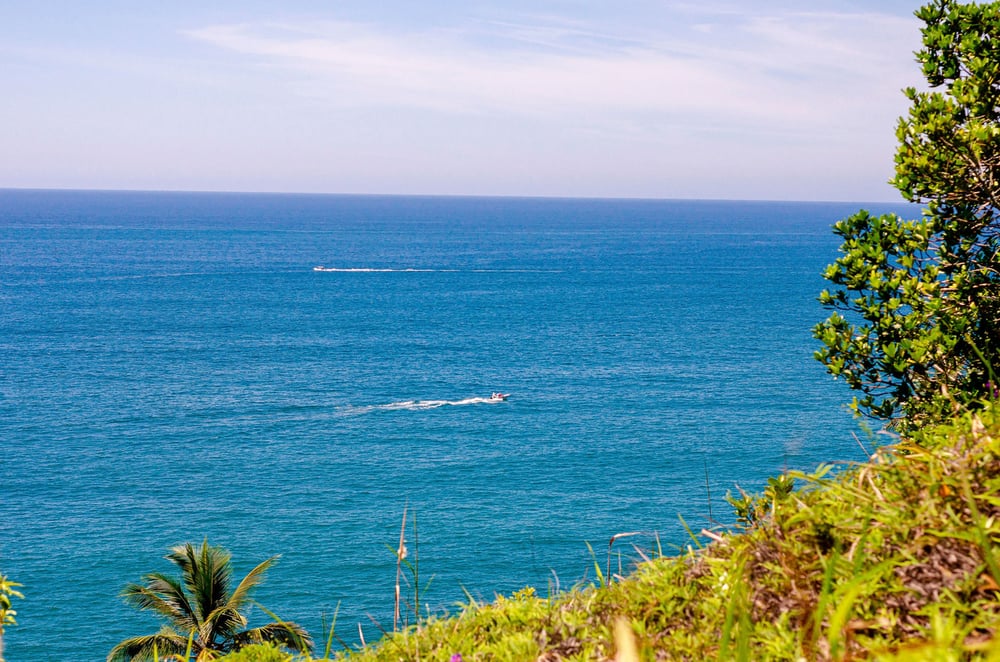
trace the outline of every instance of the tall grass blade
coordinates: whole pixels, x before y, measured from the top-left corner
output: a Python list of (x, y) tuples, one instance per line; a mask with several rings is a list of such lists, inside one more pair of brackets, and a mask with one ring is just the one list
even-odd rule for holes
[(612, 547), (616, 540), (627, 537), (631, 537), (642, 534), (642, 532), (628, 532), (626, 533), (619, 533), (612, 536), (609, 540), (607, 554), (607, 565), (606, 576), (610, 582), (611, 574), (611, 563)]
[(992, 578), (996, 583), (1000, 585), (1000, 566), (994, 553), (994, 548), (990, 534), (984, 523), (984, 519), (977, 505), (967, 476), (962, 476), (961, 484), (964, 498), (970, 509), (975, 527), (976, 541)]
[(809, 644), (810, 651), (814, 651), (820, 640), (823, 616), (826, 612), (827, 606), (832, 596), (833, 590), (833, 579), (836, 564), (839, 558), (837, 551), (833, 550), (827, 561), (825, 568), (819, 595), (816, 606), (812, 615), (812, 634)]
[(336, 623), (339, 612), (340, 605), (340, 601), (338, 601), (333, 617), (324, 651), (324, 659), (329, 659), (335, 632)]
[(415, 623), (419, 622), (420, 615), (419, 610), (420, 593), (419, 586), (419, 543), (416, 511), (412, 514), (413, 526), (414, 545), (412, 570), (414, 583), (414, 611)]
[(407, 514), (407, 505), (404, 505), (400, 535), (399, 544), (396, 551), (396, 571), (394, 610), (393, 631), (397, 631), (400, 618), (401, 590), (402, 562), (406, 555), (405, 540), (405, 534)]
[(703, 549), (703, 545), (686, 522), (683, 517), (679, 512), (678, 514), (678, 518), (681, 523), (683, 527), (698, 549)]
[(591, 556), (596, 575), (598, 579), (599, 585), (607, 586), (606, 580), (603, 572), (600, 567), (593, 549), (589, 542), (587, 542), (586, 545), (588, 549)]
[(715, 522), (712, 511), (712, 500), (710, 487), (709, 474), (707, 462), (707, 459), (703, 457), (703, 461), (705, 478), (705, 483), (707, 499), (708, 517), (710, 523), (715, 525)]
[(734, 572), (731, 580), (733, 585), (730, 591), (726, 607), (726, 612), (722, 628), (720, 640), (719, 659), (724, 660), (732, 659), (732, 655), (730, 650), (730, 646), (735, 618), (741, 596), (737, 582), (739, 581), (737, 578), (742, 576), (743, 570), (743, 564), (740, 564)]
[(288, 622), (280, 618), (273, 612), (256, 601), (252, 601), (253, 604), (259, 608), (277, 624), (284, 627), (294, 640), (299, 650), (311, 650), (311, 646), (307, 644), (294, 628), (287, 627)]
[[(896, 563), (898, 559), (890, 558), (877, 565), (861, 575), (855, 577), (845, 585), (843, 591), (838, 591), (836, 597), (836, 607), (830, 618), (827, 635), (831, 658), (837, 659), (842, 645), (843, 633), (852, 611), (858, 598), (865, 589), (877, 583), (872, 581)], [(822, 612), (817, 617), (822, 620)]]

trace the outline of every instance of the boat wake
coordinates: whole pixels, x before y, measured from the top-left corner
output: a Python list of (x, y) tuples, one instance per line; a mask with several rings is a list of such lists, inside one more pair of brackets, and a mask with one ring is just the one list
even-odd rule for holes
[(460, 400), (409, 400), (377, 405), (346, 407), (341, 410), (344, 414), (362, 414), (380, 411), (421, 411), (453, 406), (463, 406), (485, 404), (497, 404), (505, 401), (499, 398), (485, 397), (473, 397)]
[(320, 265), (312, 268), (313, 272), (354, 273), (460, 273), (464, 272), (471, 273), (562, 273), (562, 270), (544, 269), (479, 269), (475, 268), (465, 269), (414, 268), (389, 268), (367, 267), (328, 267)]
[(342, 268), (319, 266), (315, 266), (312, 271), (321, 272), (360, 273), (427, 273), (441, 271), (434, 269), (420, 269), (408, 268), (404, 269), (386, 268)]

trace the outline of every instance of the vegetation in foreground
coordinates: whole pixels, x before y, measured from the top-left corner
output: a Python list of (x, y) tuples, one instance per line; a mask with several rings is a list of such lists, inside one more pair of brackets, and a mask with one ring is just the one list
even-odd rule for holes
[[(542, 597), (529, 588), (489, 604), (468, 603), (453, 617), (430, 618), (362, 650), (338, 652), (333, 658), (359, 662), (483, 660), (598, 660), (615, 658), (624, 642), (634, 642), (638, 660), (676, 660), (1000, 660), (1000, 421), (999, 409), (990, 406), (977, 415), (968, 414), (952, 425), (933, 428), (875, 454), (869, 462), (833, 473), (828, 465), (810, 475), (791, 474), (801, 485), (795, 491), (783, 489), (789, 481), (775, 480), (761, 497), (736, 499), (744, 516), (743, 532), (702, 532), (711, 542), (705, 546), (695, 540), (681, 556), (644, 561), (626, 578), (600, 578), (600, 582), (562, 595)], [(283, 662), (299, 659), (267, 647), (253, 647), (222, 659), (228, 662)], [(615, 626), (624, 619), (630, 637), (615, 637)]]

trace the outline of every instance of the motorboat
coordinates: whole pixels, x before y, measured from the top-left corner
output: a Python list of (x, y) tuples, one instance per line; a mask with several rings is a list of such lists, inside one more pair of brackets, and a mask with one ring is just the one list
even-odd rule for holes
[(506, 394), (499, 392), (495, 392), (491, 394), (489, 399), (492, 401), (503, 401), (507, 400), (510, 396), (510, 394)]

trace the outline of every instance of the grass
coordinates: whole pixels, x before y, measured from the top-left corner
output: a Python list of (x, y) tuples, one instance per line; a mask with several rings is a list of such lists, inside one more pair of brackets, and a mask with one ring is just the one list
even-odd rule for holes
[[(726, 531), (703, 532), (684, 554), (672, 557), (654, 556), (622, 579), (605, 578), (561, 594), (541, 597), (530, 587), (485, 605), (470, 599), (456, 614), (428, 617), (359, 650), (339, 650), (332, 659), (365, 662), (405, 660), (439, 661), (508, 660), (628, 660), (1000, 660), (1000, 457), (1000, 414), (989, 408), (928, 431), (876, 452), (868, 463), (836, 468), (825, 466), (810, 474), (793, 473), (772, 480), (763, 495), (732, 498), (742, 525)], [(288, 660), (263, 647), (223, 659), (233, 662)]]

